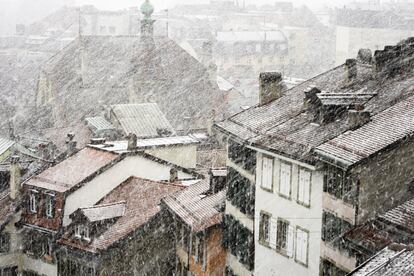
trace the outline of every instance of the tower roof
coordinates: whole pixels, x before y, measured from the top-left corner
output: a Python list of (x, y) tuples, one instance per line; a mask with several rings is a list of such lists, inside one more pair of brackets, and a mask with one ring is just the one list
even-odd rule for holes
[(150, 19), (153, 12), (154, 12), (154, 8), (152, 4), (151, 4), (149, 0), (144, 0), (146, 1), (142, 4), (140, 9), (142, 14), (143, 14), (145, 19)]

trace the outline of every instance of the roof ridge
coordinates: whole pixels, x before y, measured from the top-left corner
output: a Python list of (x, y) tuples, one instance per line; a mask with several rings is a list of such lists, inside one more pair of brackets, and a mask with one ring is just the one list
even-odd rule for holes
[(111, 203), (101, 204), (95, 205), (88, 207), (84, 207), (78, 208), (82, 210), (89, 209), (100, 208), (105, 207), (119, 205), (126, 205), (127, 202), (124, 200), (122, 201)]

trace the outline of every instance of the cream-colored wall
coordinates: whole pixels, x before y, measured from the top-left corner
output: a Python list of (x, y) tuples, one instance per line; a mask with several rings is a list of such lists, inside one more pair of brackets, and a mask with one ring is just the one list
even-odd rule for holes
[(414, 30), (393, 30), (389, 29), (367, 28), (354, 28), (338, 26), (336, 28), (336, 58), (335, 63), (339, 65), (344, 63), (347, 58), (356, 58), (359, 48), (371, 48), (373, 55), (375, 50), (382, 50), (387, 45), (394, 45), (400, 41), (414, 35)]
[[(64, 210), (63, 226), (67, 226), (71, 221), (69, 215), (81, 207), (86, 207), (94, 205), (101, 199), (125, 180), (132, 176), (148, 179), (156, 181), (163, 180), (169, 180), (171, 165), (165, 165), (152, 161), (141, 156), (129, 156), (101, 174), (97, 176), (90, 181), (86, 183), (79, 189), (69, 195), (66, 199)], [(188, 179), (194, 177), (189, 174), (179, 171), (178, 176), (179, 179)]]
[(185, 146), (180, 146), (166, 147), (151, 149), (146, 150), (146, 152), (154, 156), (180, 166), (187, 168), (195, 168), (197, 160), (196, 159), (196, 155), (197, 145), (183, 145)]
[[(300, 275), (315, 276), (319, 275), (320, 248), (322, 217), (322, 205), (323, 173), (312, 170), (311, 184), (310, 207), (308, 208), (297, 203), (297, 192), (299, 177), (299, 165), (294, 163), (292, 165), (291, 199), (287, 199), (278, 195), (280, 178), (279, 177), (281, 160), (274, 156), (273, 175), (273, 191), (264, 190), (260, 187), (261, 175), (262, 153), (257, 153), (256, 180), (255, 221), (255, 275)], [(296, 262), (294, 258), (289, 258), (276, 252), (276, 250), (264, 246), (259, 243), (259, 220), (261, 210), (272, 215), (272, 221), (277, 222), (277, 218), (282, 218), (288, 221), (295, 228), (298, 226), (309, 231), (308, 267), (306, 267)]]
[(2, 162), (7, 158), (10, 156), (11, 152), (10, 148), (9, 150), (6, 151), (0, 155), (0, 162)]

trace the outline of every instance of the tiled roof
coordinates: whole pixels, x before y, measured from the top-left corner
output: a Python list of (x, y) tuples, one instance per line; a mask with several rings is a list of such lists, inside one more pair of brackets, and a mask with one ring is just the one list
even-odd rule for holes
[(414, 246), (398, 246), (401, 248), (393, 248), (393, 246), (388, 246), (390, 247), (385, 248), (366, 262), (364, 263), (348, 275), (351, 276), (404, 276), (414, 275)]
[[(347, 116), (339, 116), (332, 122), (320, 125), (313, 123), (313, 115), (304, 108), (304, 91), (310, 87), (317, 87), (325, 96), (329, 93), (339, 95), (362, 94), (375, 95), (370, 99), (364, 98), (365, 111), (369, 111), (373, 117), (395, 104), (408, 98), (414, 94), (414, 74), (409, 70), (393, 78), (382, 78), (378, 80), (373, 77), (373, 67), (357, 62), (357, 77), (351, 85), (346, 82), (346, 70), (345, 65), (338, 66), (295, 87), (286, 91), (282, 97), (267, 104), (255, 106), (214, 125), (214, 129), (236, 138), (242, 142), (296, 159), (310, 162), (315, 161), (311, 153), (312, 149), (321, 145), (349, 130), (347, 122)], [(401, 115), (401, 120), (406, 121), (410, 120), (409, 116)], [(360, 158), (353, 155), (349, 158)], [(404, 103), (401, 108), (405, 110)], [(362, 97), (357, 97), (359, 102)], [(396, 125), (396, 130), (401, 130)]]
[(86, 217), (87, 217), (90, 222), (99, 221), (120, 217), (124, 215), (125, 213), (126, 207), (126, 203), (124, 202), (119, 202), (115, 203), (105, 204), (96, 205), (92, 207), (80, 208), (80, 212)]
[(85, 119), (89, 127), (94, 128), (92, 129), (96, 131), (103, 130), (111, 130), (116, 128), (102, 116), (98, 116), (96, 117), (89, 117)]
[(353, 164), (366, 158), (397, 141), (414, 133), (414, 96), (409, 98), (398, 103), (373, 117), (372, 121), (353, 131), (348, 131), (341, 135), (317, 147), (314, 152), (325, 156), (326, 154), (342, 160), (348, 164)]
[(190, 186), (186, 189), (164, 199), (165, 204), (187, 224), (196, 232), (198, 232), (208, 228), (221, 222), (222, 215), (218, 207), (225, 201), (225, 191), (221, 191), (215, 194), (210, 195), (205, 193), (210, 189), (210, 184), (208, 178), (198, 183)]
[(175, 132), (173, 128), (160, 109), (156, 103), (144, 103), (140, 104), (126, 104), (112, 105), (111, 109), (122, 128), (125, 134), (134, 133), (140, 138), (155, 137), (159, 136), (157, 129), (164, 129), (170, 131), (173, 135)]
[(402, 204), (380, 216), (379, 217), (381, 220), (393, 223), (393, 224), (401, 227), (410, 231), (414, 233), (414, 199), (412, 199)]
[(109, 165), (117, 159), (119, 155), (90, 148), (85, 148), (69, 158), (46, 170), (40, 174), (28, 180), (25, 184), (26, 185), (37, 187), (59, 192), (64, 192), (72, 188), (105, 167)]
[(11, 147), (13, 146), (15, 142), (7, 139), (5, 138), (0, 137), (0, 155), (4, 153), (6, 151)]
[(102, 200), (99, 204), (108, 204), (123, 201), (126, 203), (126, 209), (124, 215), (120, 218), (104, 232), (98, 237), (94, 238), (90, 244), (80, 244), (70, 239), (70, 234), (66, 233), (60, 242), (83, 250), (94, 252), (106, 249), (118, 241), (124, 238), (129, 234), (138, 229), (145, 224), (161, 210), (159, 206), (161, 199), (178, 191), (184, 188), (183, 186), (162, 182), (158, 182), (139, 178), (131, 177), (116, 188)]
[[(174, 136), (172, 137), (151, 138), (143, 139), (138, 139), (137, 142), (136, 149), (143, 149), (160, 147), (177, 146), (182, 145), (199, 144), (199, 141), (189, 136)], [(97, 148), (107, 151), (117, 152), (118, 153), (127, 152), (128, 141), (113, 141), (105, 143), (104, 145), (90, 145), (90, 147)]]

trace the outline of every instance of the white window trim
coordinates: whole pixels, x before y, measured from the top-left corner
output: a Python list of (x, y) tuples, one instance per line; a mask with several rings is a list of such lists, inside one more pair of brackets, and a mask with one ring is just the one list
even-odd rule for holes
[(33, 213), (36, 213), (37, 211), (37, 206), (36, 193), (33, 191), (31, 191), (29, 197), (29, 211)]
[(53, 202), (55, 198), (55, 195), (51, 194), (47, 194), (46, 207), (46, 216), (50, 218), (53, 218)]
[(83, 232), (82, 239), (86, 241), (90, 241), (90, 235), (89, 226), (85, 226), (84, 224), (83, 228)]
[(75, 237), (80, 239), (81, 238), (82, 226), (80, 225), (76, 225), (75, 228)]

